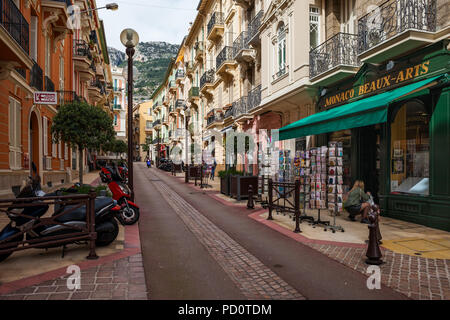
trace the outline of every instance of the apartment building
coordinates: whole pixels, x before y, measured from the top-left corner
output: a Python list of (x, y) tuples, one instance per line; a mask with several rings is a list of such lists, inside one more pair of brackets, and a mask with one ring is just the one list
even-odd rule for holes
[[(75, 30), (69, 28), (67, 23), (69, 16), (67, 8), (74, 3), (69, 0), (64, 1), (18, 0), (1, 0), (0, 39), (1, 46), (0, 55), (1, 75), (0, 98), (2, 138), (0, 140), (0, 196), (10, 196), (12, 187), (20, 186), (29, 174), (33, 162), (36, 167), (44, 185), (54, 185), (69, 181), (77, 175), (77, 154), (65, 143), (53, 144), (50, 131), (53, 117), (56, 113), (59, 105), (76, 100), (84, 99), (92, 104), (108, 108), (109, 96), (107, 84), (111, 79), (106, 43), (102, 24), (94, 10), (82, 15), (81, 29)], [(56, 99), (50, 104), (35, 103), (33, 95), (37, 92), (47, 92), (56, 93)], [(83, 10), (96, 8), (95, 1), (74, 1)]]
[(139, 139), (135, 141), (136, 145), (139, 150), (139, 156), (142, 162), (148, 157), (153, 158), (152, 154), (155, 150), (150, 150), (149, 154), (143, 150), (142, 145), (147, 143), (147, 141), (153, 141), (153, 120), (152, 113), (153, 101), (149, 100), (151, 101), (143, 102), (137, 105), (139, 116)]
[(113, 121), (114, 129), (116, 133), (118, 139), (126, 141), (127, 137), (127, 106), (128, 106), (126, 85), (127, 87), (127, 81), (123, 74), (124, 69), (117, 67), (113, 67), (111, 71), (112, 73), (112, 80), (114, 95), (112, 106), (113, 114)]

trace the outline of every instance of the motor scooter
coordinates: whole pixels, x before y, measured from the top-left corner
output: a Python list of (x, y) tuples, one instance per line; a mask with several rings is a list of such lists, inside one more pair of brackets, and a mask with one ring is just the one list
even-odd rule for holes
[[(47, 204), (40, 203), (35, 206), (29, 206), (21, 208), (9, 208), (6, 213), (11, 221), (0, 232), (0, 244), (12, 244), (5, 249), (14, 248), (18, 246), (18, 242), (22, 241), (24, 236), (28, 240), (33, 240), (46, 237), (58, 236), (69, 233), (73, 233), (76, 228), (86, 228), (86, 205), (69, 211), (77, 205), (68, 205), (64, 206), (56, 204), (53, 216), (56, 216), (67, 210), (69, 212), (60, 216), (55, 219), (58, 224), (36, 226), (41, 223), (39, 218), (45, 215), (49, 208)], [(113, 199), (106, 197), (97, 197), (95, 200), (95, 230), (97, 233), (96, 246), (106, 246), (112, 243), (116, 239), (119, 232), (119, 228), (116, 219), (115, 221), (116, 212), (120, 211), (120, 207)], [(48, 194), (42, 191), (40, 183), (40, 178), (36, 173), (33, 178), (30, 176), (26, 185), (15, 198), (22, 199), (26, 202), (26, 198), (43, 198), (61, 195), (61, 191)], [(64, 246), (69, 243), (50, 245), (37, 246), (44, 249), (61, 246)], [(8, 253), (0, 254), (0, 262), (4, 260), (12, 254), (12, 252)], [(33, 163), (33, 171), (35, 167)], [(75, 241), (72, 243), (79, 243)]]
[(124, 225), (131, 225), (135, 223), (139, 220), (140, 213), (139, 212), (139, 206), (131, 201), (131, 193), (128, 187), (124, 182), (123, 176), (119, 173), (119, 169), (114, 165), (111, 167), (102, 167), (102, 168), (99, 174), (102, 182), (107, 184), (113, 196), (113, 199), (117, 201), (121, 208), (120, 212), (118, 212), (117, 219)]

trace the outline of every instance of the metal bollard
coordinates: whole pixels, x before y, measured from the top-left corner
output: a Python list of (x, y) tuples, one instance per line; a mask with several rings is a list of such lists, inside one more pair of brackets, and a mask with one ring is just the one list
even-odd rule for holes
[(379, 245), (377, 231), (378, 219), (378, 215), (373, 212), (369, 214), (368, 218), (370, 222), (369, 227), (368, 225), (369, 231), (369, 241), (368, 248), (366, 254), (367, 259), (365, 260), (366, 264), (375, 265), (379, 265), (383, 263), (381, 259), (382, 255)]
[(273, 220), (272, 212), (273, 200), (273, 180), (271, 179), (269, 179), (268, 186), (268, 202), (269, 214), (267, 220)]
[(253, 186), (251, 185), (249, 185), (248, 194), (248, 199), (247, 208), (250, 209), (254, 209), (255, 205), (254, 207), (253, 194)]

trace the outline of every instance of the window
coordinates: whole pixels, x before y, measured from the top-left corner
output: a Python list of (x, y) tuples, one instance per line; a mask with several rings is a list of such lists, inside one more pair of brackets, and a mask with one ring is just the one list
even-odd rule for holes
[(320, 36), (319, 29), (319, 25), (320, 9), (316, 7), (310, 7), (309, 19), (310, 25), (310, 49), (313, 49), (319, 45), (320, 41), (319, 34)]
[(114, 79), (114, 91), (117, 91), (117, 79)]
[(285, 73), (286, 61), (286, 36), (285, 27), (283, 23), (281, 23), (277, 31), (277, 47), (278, 67), (278, 71), (277, 75), (280, 76), (284, 74)]
[(44, 115), (43, 120), (43, 155), (46, 156), (48, 155), (48, 120)]
[(114, 126), (117, 126), (118, 122), (118, 118), (116, 113), (114, 116)]
[(51, 77), (51, 41), (49, 37), (47, 35), (45, 38), (45, 74), (47, 77)]
[(64, 70), (64, 57), (60, 57), (59, 62), (59, 90), (64, 91), (65, 89), (65, 84), (64, 77), (65, 79)]
[(9, 100), (9, 161), (11, 169), (21, 169), (21, 107), (20, 103), (16, 100), (10, 97)]
[(30, 57), (35, 61), (37, 61), (37, 44), (38, 24), (38, 18), (35, 16), (31, 16), (30, 25)]
[(398, 193), (410, 193), (424, 195), (429, 195), (429, 152), (430, 148), (429, 141), (429, 131), (430, 113), (421, 101), (415, 100), (406, 103), (402, 105), (395, 116), (395, 120), (391, 126), (391, 192)]

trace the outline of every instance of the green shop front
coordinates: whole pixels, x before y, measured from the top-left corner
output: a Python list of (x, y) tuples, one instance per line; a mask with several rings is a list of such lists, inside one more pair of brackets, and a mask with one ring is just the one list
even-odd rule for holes
[(363, 65), (355, 76), (331, 87), (318, 89), (317, 109), (316, 113), (280, 129), (278, 139), (283, 140), (312, 136), (315, 146), (325, 145), (330, 141), (342, 142), (344, 150), (344, 180), (348, 190), (352, 184), (355, 180), (364, 180), (367, 191), (371, 192), (382, 210), (382, 215), (445, 230), (450, 231), (450, 90), (448, 73), (450, 73), (450, 53), (447, 49), (448, 41), (442, 41), (413, 54), (381, 65)]

